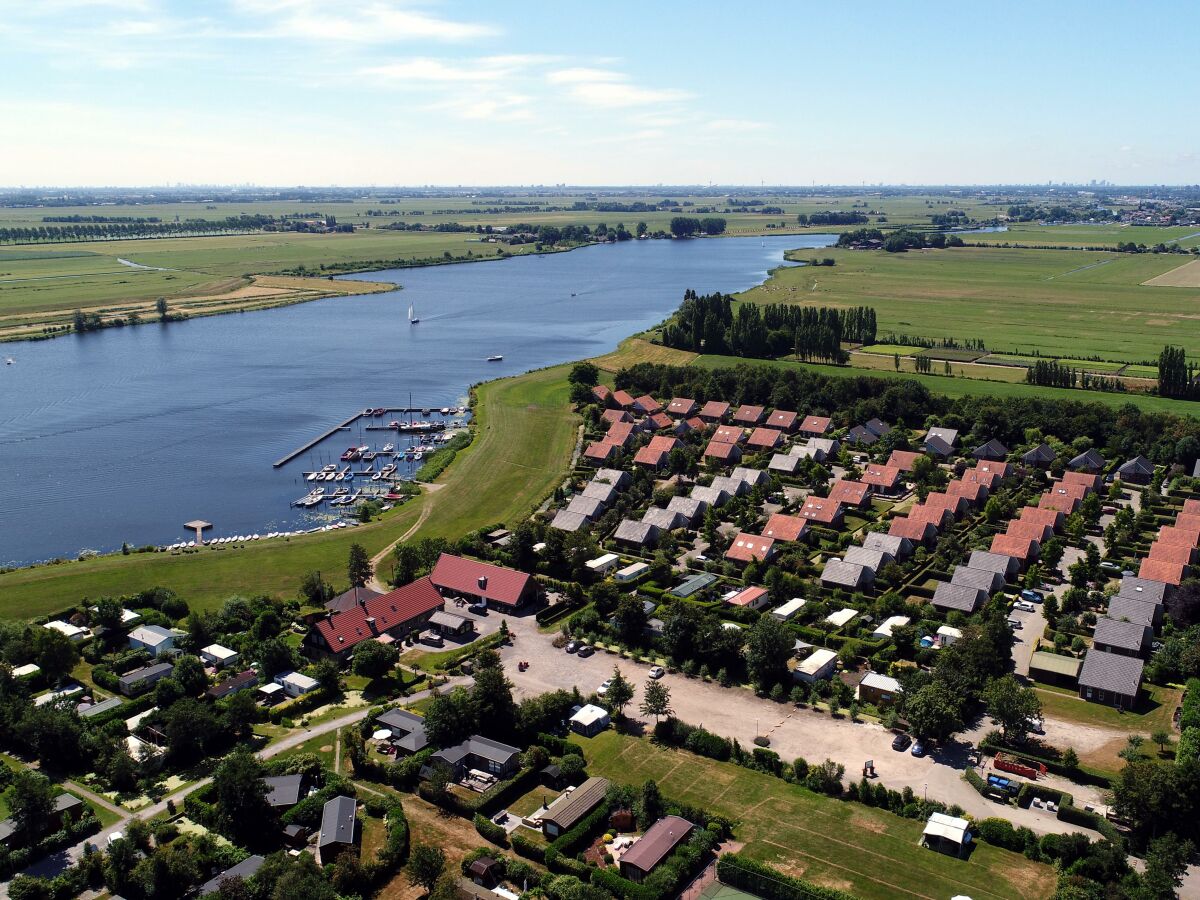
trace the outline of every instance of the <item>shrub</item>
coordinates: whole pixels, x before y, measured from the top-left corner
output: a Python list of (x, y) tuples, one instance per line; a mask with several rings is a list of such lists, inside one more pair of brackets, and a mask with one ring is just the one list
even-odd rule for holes
[(509, 844), (506, 830), (501, 826), (494, 823), (480, 813), (476, 813), (473, 820), (473, 824), (480, 835), (492, 843), (506, 848)]
[(518, 830), (510, 836), (511, 845), (513, 850), (520, 855), (540, 863), (544, 863), (546, 852), (544, 848), (534, 842), (522, 836)]
[(1010, 822), (1005, 819), (990, 817), (977, 822), (976, 829), (981, 840), (993, 845), (1020, 852), (1024, 847), (1024, 841)]
[(852, 894), (831, 888), (823, 887), (785, 874), (775, 869), (734, 853), (728, 853), (719, 857), (717, 864), (718, 879), (723, 883), (756, 895), (767, 900), (856, 900)]

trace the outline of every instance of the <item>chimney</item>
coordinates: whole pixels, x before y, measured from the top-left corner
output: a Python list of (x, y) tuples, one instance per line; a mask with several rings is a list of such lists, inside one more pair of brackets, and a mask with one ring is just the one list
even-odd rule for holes
[(369, 629), (372, 634), (377, 634), (376, 625), (376, 621), (374, 617), (366, 617), (366, 623)]
[(479, 576), (477, 580), (478, 586), (481, 590), (486, 590), (487, 586), (488, 580), (487, 576)]

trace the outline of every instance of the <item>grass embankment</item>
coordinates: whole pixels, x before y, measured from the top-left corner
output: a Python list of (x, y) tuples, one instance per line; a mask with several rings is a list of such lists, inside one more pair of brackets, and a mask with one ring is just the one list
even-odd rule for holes
[(374, 556), (418, 525), (414, 536), (456, 537), (494, 521), (516, 523), (551, 492), (565, 472), (574, 444), (576, 419), (569, 406), (565, 366), (484, 384), (476, 391), (476, 439), (438, 480), (443, 487), (429, 492), (369, 525), (275, 542), (265, 542), (230, 551), (205, 550), (187, 555), (152, 554), (112, 555), (92, 560), (20, 569), (0, 575), (0, 618), (22, 619), (46, 615), (89, 597), (125, 594), (155, 586), (170, 587), (197, 609), (214, 608), (231, 595), (261, 592), (292, 597), (303, 574), (316, 568), (337, 584), (343, 579), (349, 544), (359, 542)]
[(593, 739), (573, 738), (585, 747), (589, 773), (636, 785), (652, 777), (666, 795), (736, 819), (736, 840), (747, 842), (744, 852), (789, 874), (866, 898), (939, 897), (967, 894), (975, 898), (1048, 897), (1053, 893), (1057, 876), (1051, 867), (1026, 860), (1023, 856), (984, 844), (977, 845), (969, 860), (958, 860), (917, 846), (923, 825), (874, 808), (821, 796), (773, 777), (680, 751), (660, 748), (648, 741), (608, 731)]
[[(1183, 259), (1172, 255), (1135, 255), (1088, 251), (961, 248), (892, 254), (881, 251), (821, 250), (837, 260), (834, 267), (787, 267), (776, 269), (765, 283), (740, 295), (745, 300), (843, 307), (869, 305), (877, 311), (879, 336), (907, 334), (937, 340), (951, 336), (960, 342), (982, 338), (990, 349), (1001, 351), (1039, 351), (1043, 357), (1089, 357), (1134, 362), (1156, 359), (1164, 344), (1180, 342), (1182, 336), (1195, 333), (1195, 318), (1200, 289), (1144, 286), (1145, 281), (1179, 266)], [(1200, 341), (1187, 347), (1190, 354), (1200, 358)], [(811, 251), (793, 251), (797, 260), (812, 257)]]

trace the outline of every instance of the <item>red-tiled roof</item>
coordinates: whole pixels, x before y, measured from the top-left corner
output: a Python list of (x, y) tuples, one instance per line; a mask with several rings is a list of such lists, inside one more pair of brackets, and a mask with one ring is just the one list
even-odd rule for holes
[(766, 423), (769, 427), (789, 430), (796, 427), (799, 417), (798, 412), (776, 409), (769, 416)]
[(702, 430), (707, 427), (707, 423), (703, 419), (698, 416), (693, 416), (684, 421), (686, 425), (693, 430)]
[(991, 476), (992, 475), (1002, 478), (1007, 477), (1009, 471), (1010, 463), (1002, 461), (992, 461), (982, 460), (977, 463), (974, 471)]
[(1083, 486), (1091, 490), (1097, 490), (1103, 482), (1098, 474), (1075, 471), (1065, 471), (1061, 478), (1061, 482), (1065, 484), (1075, 484)]
[(767, 596), (768, 592), (764, 587), (752, 586), (743, 589), (725, 602), (732, 606), (745, 607), (751, 607)]
[(756, 427), (753, 431), (748, 440), (749, 446), (763, 447), (772, 449), (778, 446), (781, 440), (782, 436), (781, 432), (771, 428), (761, 427)]
[(663, 436), (655, 436), (650, 439), (648, 446), (655, 449), (664, 451), (668, 453), (680, 446), (679, 440), (672, 436)]
[(606, 441), (597, 441), (589, 444), (585, 449), (583, 454), (586, 459), (601, 461), (606, 461), (614, 454), (617, 449), (616, 445)]
[(599, 402), (606, 402), (610, 400), (612, 396), (611, 390), (606, 385), (596, 385), (591, 390), (592, 394)]
[(1196, 547), (1198, 530), (1173, 526), (1163, 526), (1159, 531), (1156, 541), (1161, 543)]
[(1065, 516), (1073, 513), (1079, 504), (1079, 500), (1068, 495), (1054, 492), (1048, 492), (1040, 496), (1038, 506), (1045, 509), (1051, 509), (1061, 511)]
[(676, 397), (671, 400), (667, 408), (667, 412), (676, 416), (689, 417), (696, 411), (697, 405), (693, 399)]
[(953, 521), (953, 514), (948, 508), (918, 504), (911, 508), (908, 514), (910, 518), (919, 521), (927, 521), (940, 531)]
[(915, 451), (893, 450), (888, 460), (888, 465), (898, 468), (903, 472), (911, 471), (917, 458), (924, 454)]
[(610, 424), (621, 422), (632, 422), (632, 418), (630, 417), (629, 413), (624, 410), (618, 409), (607, 409), (602, 414), (601, 418)]
[(668, 455), (666, 451), (648, 445), (639, 449), (635, 455), (633, 461), (636, 464), (644, 465), (658, 468), (664, 465)]
[(887, 489), (891, 489), (895, 487), (901, 477), (901, 469), (892, 465), (869, 464), (861, 477), (861, 481), (866, 484)]
[(774, 538), (767, 537), (741, 532), (733, 541), (725, 554), (725, 558), (736, 561), (747, 562), (756, 559), (761, 561), (769, 558), (773, 553)]
[(1182, 512), (1184, 514), (1200, 516), (1200, 499), (1188, 499), (1184, 501)]
[(851, 505), (859, 506), (867, 501), (870, 491), (870, 485), (859, 481), (842, 479), (835, 482), (830, 488), (828, 496), (829, 500)]
[(699, 416), (704, 419), (722, 419), (727, 415), (730, 407), (729, 403), (721, 401), (707, 401), (699, 411)]
[(703, 453), (704, 457), (725, 461), (740, 461), (741, 457), (740, 449), (737, 444), (718, 440), (714, 438), (706, 447)]
[(610, 425), (604, 439), (606, 441), (623, 447), (627, 445), (637, 431), (636, 424), (628, 422), (618, 422)]
[(808, 520), (822, 524), (833, 524), (842, 516), (841, 504), (834, 499), (809, 496), (800, 512), (801, 516)]
[(669, 429), (675, 427), (675, 420), (662, 411), (648, 416), (647, 421), (652, 424), (655, 430)]
[(807, 434), (818, 435), (823, 435), (828, 431), (831, 425), (831, 418), (812, 415), (804, 418), (800, 426), (800, 431)]
[(797, 541), (804, 535), (808, 527), (808, 520), (802, 517), (787, 515), (775, 512), (769, 519), (763, 530), (764, 536), (783, 541)]
[(1063, 517), (1062, 510), (1045, 507), (1026, 506), (1021, 509), (1018, 518), (1022, 521), (1030, 521), (1040, 524), (1049, 525), (1052, 529), (1057, 529)]
[(617, 390), (612, 394), (613, 399), (620, 407), (628, 409), (633, 406), (634, 398), (627, 392), (623, 390)]
[(339, 652), (350, 648), (359, 643), (411, 622), (418, 617), (442, 607), (443, 599), (428, 576), (388, 593), (371, 598), (351, 609), (331, 615), (316, 622), (316, 631), (332, 651)]
[(929, 521), (914, 519), (908, 516), (892, 518), (889, 528), (888, 535), (902, 537), (917, 542), (923, 541), (932, 525)]
[(1053, 527), (1045, 523), (1040, 523), (1030, 520), (1013, 519), (1006, 527), (1006, 533), (1020, 538), (1037, 540), (1039, 544), (1049, 538), (1053, 532)]
[(1195, 557), (1195, 547), (1190, 545), (1171, 544), (1156, 540), (1150, 547), (1148, 558), (1154, 560), (1185, 564), (1191, 564)]
[(1196, 514), (1184, 512), (1176, 516), (1175, 527), (1196, 532), (1200, 535), (1200, 514)]
[(1031, 539), (1023, 538), (1008, 534), (999, 534), (994, 536), (990, 550), (994, 553), (1015, 558), (1019, 560), (1026, 561), (1035, 555), (1038, 547), (1037, 542)]
[(747, 425), (757, 425), (761, 420), (765, 412), (765, 408), (761, 406), (749, 405), (741, 405), (733, 416), (733, 421), (739, 423)]
[(1139, 571), (1139, 578), (1158, 581), (1177, 586), (1181, 584), (1186, 568), (1183, 564), (1157, 559), (1146, 558), (1142, 560)]
[(744, 430), (740, 426), (724, 425), (719, 427), (714, 431), (713, 440), (722, 442), (735, 443), (741, 442), (745, 436)]
[(955, 479), (947, 484), (946, 492), (951, 495), (963, 497), (973, 503), (980, 502), (987, 490), (986, 485), (977, 480), (959, 480)]
[(932, 491), (927, 494), (924, 503), (927, 506), (946, 509), (956, 516), (964, 511), (966, 501), (964, 497), (943, 492)]
[(653, 414), (662, 411), (662, 406), (659, 402), (649, 395), (642, 395), (634, 400), (634, 404), (635, 408), (646, 414)]
[(444, 553), (440, 557), (430, 576), (434, 585), (443, 590), (483, 597), (507, 605), (518, 605), (531, 586), (531, 576), (523, 572)]

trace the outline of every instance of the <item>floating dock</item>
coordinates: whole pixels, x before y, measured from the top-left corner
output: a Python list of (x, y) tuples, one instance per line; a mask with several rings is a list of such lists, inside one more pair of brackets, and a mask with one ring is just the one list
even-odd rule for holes
[[(361, 411), (341, 423), (329, 429), (272, 464), (275, 469), (281, 467), (339, 432), (349, 430), (360, 419), (374, 420), (375, 416), (368, 417)], [(441, 414), (441, 407), (386, 407), (383, 415), (400, 414), (417, 414), (426, 415)], [(398, 430), (386, 425), (378, 425), (368, 424), (364, 430), (381, 431), (394, 431)], [(412, 432), (443, 430), (445, 426), (441, 429), (417, 429)], [(460, 415), (458, 407), (453, 407), (453, 414)]]

